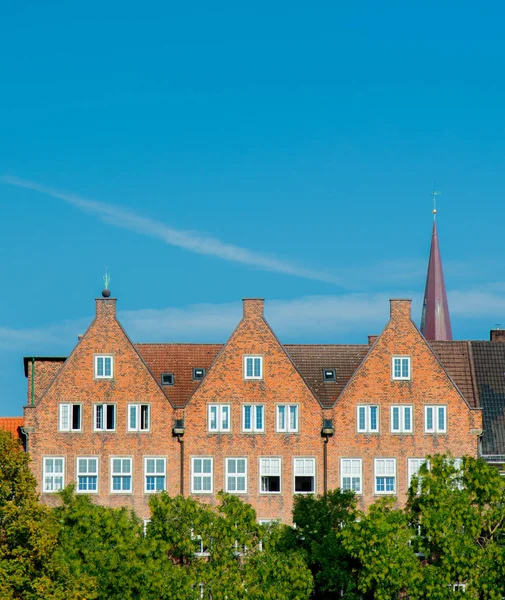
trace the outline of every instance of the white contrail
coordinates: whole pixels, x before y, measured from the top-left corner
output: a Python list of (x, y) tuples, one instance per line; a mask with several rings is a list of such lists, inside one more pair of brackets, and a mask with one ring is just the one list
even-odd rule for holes
[(180, 247), (190, 251), (256, 267), (261, 269), (335, 284), (344, 285), (342, 280), (330, 274), (298, 266), (276, 258), (263, 255), (250, 250), (233, 245), (224, 243), (217, 239), (192, 232), (178, 230), (115, 205), (87, 199), (71, 193), (52, 188), (21, 178), (5, 175), (0, 177), (0, 181), (8, 184), (33, 190), (62, 200), (76, 207), (85, 212), (95, 215), (108, 224), (160, 239), (170, 245)]

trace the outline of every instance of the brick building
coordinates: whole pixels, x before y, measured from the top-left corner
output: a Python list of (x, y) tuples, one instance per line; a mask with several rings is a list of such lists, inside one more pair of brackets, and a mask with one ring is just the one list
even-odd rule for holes
[(438, 240), (434, 223), (422, 323), (424, 336), (411, 320), (411, 300), (390, 300), (390, 319), (381, 334), (362, 345), (281, 344), (265, 319), (263, 299), (244, 299), (242, 319), (225, 344), (133, 344), (116, 318), (116, 301), (106, 289), (96, 303), (96, 317), (69, 357), (25, 357), (28, 396), (23, 429), (43, 501), (51, 504), (57, 501), (54, 492), (73, 481), (78, 493), (89, 493), (101, 504), (133, 507), (142, 518), (149, 517), (148, 498), (159, 490), (198, 497), (213, 503), (219, 489), (238, 494), (257, 509), (258, 519), (290, 521), (294, 493), (319, 493), (338, 487), (355, 490), (361, 507), (366, 507), (378, 497), (391, 494), (404, 503), (411, 476), (430, 453), (449, 452), (455, 457), (484, 454), (497, 460), (505, 454), (505, 382), (505, 337), (500, 329), (492, 332), (491, 342), (452, 341)]

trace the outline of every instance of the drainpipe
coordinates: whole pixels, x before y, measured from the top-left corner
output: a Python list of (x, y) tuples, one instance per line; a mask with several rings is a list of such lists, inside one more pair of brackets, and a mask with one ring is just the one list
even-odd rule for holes
[(324, 419), (321, 434), (324, 439), (323, 450), (323, 492), (325, 499), (327, 495), (327, 446), (329, 439), (334, 433), (334, 429), (331, 419)]
[(31, 406), (34, 406), (35, 402), (34, 401), (34, 386), (35, 366), (35, 359), (33, 356), (31, 360), (32, 365), (31, 374)]
[(184, 493), (184, 442), (183, 438), (185, 430), (184, 425), (184, 419), (177, 419), (173, 428), (173, 434), (177, 439), (180, 445), (180, 493), (183, 497)]

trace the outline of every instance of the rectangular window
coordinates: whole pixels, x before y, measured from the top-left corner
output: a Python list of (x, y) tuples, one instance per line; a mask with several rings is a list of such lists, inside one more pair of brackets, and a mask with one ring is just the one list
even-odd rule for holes
[(392, 494), (396, 493), (396, 459), (375, 459), (375, 494)]
[(447, 407), (444, 405), (434, 405), (430, 406), (425, 406), (425, 433), (445, 433), (447, 430)]
[(173, 373), (162, 373), (161, 376), (161, 383), (162, 385), (173, 386), (175, 382), (174, 375)]
[(244, 356), (244, 370), (243, 374), (245, 379), (263, 379), (263, 356)]
[(260, 458), (260, 487), (261, 493), (281, 493), (281, 458)]
[(77, 457), (77, 493), (95, 493), (98, 491), (97, 487), (98, 473), (98, 459), (95, 457)]
[(341, 479), (341, 489), (353, 491), (357, 494), (362, 494), (362, 459), (345, 458), (347, 459), (341, 459), (340, 463)]
[(230, 405), (226, 404), (208, 404), (208, 432), (230, 432), (231, 426), (230, 412), (231, 410)]
[(226, 468), (226, 492), (235, 493), (247, 493), (247, 458), (226, 458), (225, 462)]
[(315, 493), (315, 458), (294, 458), (294, 493)]
[(113, 356), (95, 356), (95, 378), (113, 378)]
[(379, 420), (378, 415), (379, 411), (379, 407), (375, 405), (357, 405), (357, 431), (365, 433), (377, 433), (379, 430)]
[(159, 457), (150, 457), (144, 459), (145, 483), (145, 487), (144, 491), (147, 493), (154, 493), (166, 490), (166, 459)]
[(113, 404), (98, 404), (94, 406), (94, 431), (114, 431), (116, 418), (115, 419), (116, 411), (116, 406)]
[(298, 432), (298, 405), (294, 404), (278, 404), (276, 410), (277, 432)]
[(132, 489), (132, 459), (124, 457), (111, 457), (111, 493), (131, 493)]
[(191, 460), (191, 487), (192, 493), (213, 493), (213, 459), (210, 457), (193, 457)]
[(64, 479), (65, 457), (44, 457), (43, 462), (43, 492), (47, 493), (56, 492), (64, 488)]
[(411, 380), (411, 358), (402, 356), (396, 356), (392, 358), (392, 380)]
[(413, 477), (417, 475), (422, 465), (426, 463), (429, 470), (429, 462), (424, 458), (412, 458), (408, 460), (408, 487), (410, 487), (411, 483)]
[(242, 428), (244, 432), (264, 432), (264, 405), (254, 404), (243, 405), (242, 414), (243, 417)]
[(412, 433), (413, 429), (412, 416), (412, 406), (402, 406), (391, 406), (391, 432), (396, 433)]
[(193, 380), (202, 380), (205, 376), (205, 372), (206, 372), (204, 368), (193, 368), (192, 372), (193, 378)]
[(59, 404), (59, 431), (81, 431), (81, 411), (82, 409), (80, 404)]
[(150, 406), (147, 404), (128, 404), (128, 431), (149, 431), (150, 427)]

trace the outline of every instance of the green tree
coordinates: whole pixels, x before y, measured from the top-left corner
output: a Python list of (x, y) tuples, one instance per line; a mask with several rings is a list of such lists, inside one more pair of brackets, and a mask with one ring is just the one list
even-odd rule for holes
[[(299, 554), (291, 550), (285, 553), (281, 543), (282, 535), (277, 527), (262, 527), (257, 523), (255, 510), (235, 496), (219, 493), (219, 504), (215, 507), (203, 504), (191, 498), (171, 497), (163, 493), (151, 498), (152, 517), (147, 530), (147, 536), (154, 544), (156, 561), (160, 563), (170, 563), (183, 571), (185, 575), (185, 594), (181, 597), (200, 599), (201, 595), (212, 600), (240, 600), (251, 599), (303, 600), (309, 597), (312, 586), (312, 577)], [(159, 596), (163, 600), (175, 596)]]
[(54, 558), (58, 537), (58, 524), (50, 509), (39, 503), (35, 480), (29, 468), (29, 457), (9, 433), (0, 431), (0, 598), (29, 600), (81, 598), (77, 584), (71, 578), (68, 573)]
[(465, 585), (467, 597), (487, 599), (501, 599), (505, 594), (505, 481), (496, 469), (480, 459), (465, 457), (460, 464), (447, 456), (438, 455), (429, 457), (430, 467), (424, 466), (412, 483), (406, 508), (408, 518), (419, 534), (413, 541), (419, 554), (424, 557), (423, 586), (425, 597), (437, 599), (450, 596), (455, 585)]
[(305, 559), (314, 577), (315, 586), (313, 596), (318, 599), (324, 600), (344, 594), (349, 599), (358, 597), (354, 570), (354, 560), (342, 544), (342, 534), (345, 527), (357, 519), (356, 500), (354, 492), (337, 490), (329, 491), (327, 496), (296, 495), (294, 501), (293, 520), (296, 524), (288, 537), (288, 546), (299, 548), (303, 551)]

